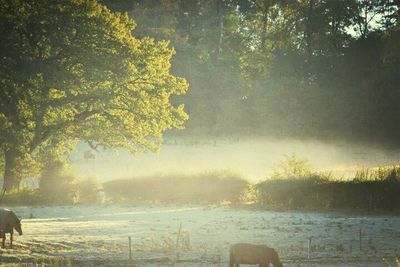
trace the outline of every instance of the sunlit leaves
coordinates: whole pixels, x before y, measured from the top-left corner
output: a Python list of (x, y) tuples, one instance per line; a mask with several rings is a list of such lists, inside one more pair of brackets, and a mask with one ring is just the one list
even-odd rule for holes
[[(181, 106), (175, 107), (169, 101), (170, 96), (182, 94), (187, 90), (188, 85), (184, 79), (173, 76), (169, 72), (171, 59), (175, 52), (171, 49), (167, 41), (156, 41), (151, 38), (136, 39), (131, 34), (137, 24), (126, 14), (114, 13), (94, 0), (76, 0), (64, 2), (52, 0), (34, 2), (16, 1), (12, 3), (1, 1), (0, 24), (9, 27), (8, 32), (3, 32), (0, 55), (5, 59), (0, 65), (1, 70), (0, 78), (4, 94), (0, 100), (0, 149), (6, 153), (11, 147), (17, 147), (19, 151), (21, 166), (33, 164), (21, 164), (30, 161), (41, 161), (49, 156), (58, 157), (70, 151), (77, 140), (81, 139), (108, 148), (125, 148), (131, 151), (156, 150), (162, 139), (162, 135), (165, 130), (173, 128), (181, 128), (187, 117)], [(18, 138), (9, 139), (10, 134)]]

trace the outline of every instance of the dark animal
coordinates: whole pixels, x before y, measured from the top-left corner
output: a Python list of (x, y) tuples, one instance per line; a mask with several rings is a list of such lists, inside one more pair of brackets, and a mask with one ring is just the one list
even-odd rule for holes
[(260, 267), (269, 267), (271, 263), (275, 267), (283, 267), (283, 266), (276, 251), (272, 248), (265, 245), (258, 245), (243, 243), (239, 243), (231, 246), (230, 249), (230, 262), (229, 267), (238, 267), (242, 264), (256, 264)]
[(10, 233), (10, 248), (12, 248), (13, 236), (14, 229), (20, 234), (18, 235), (22, 235), (21, 220), (17, 217), (13, 211), (4, 208), (0, 208), (0, 236), (2, 239), (2, 248), (5, 248), (6, 233)]

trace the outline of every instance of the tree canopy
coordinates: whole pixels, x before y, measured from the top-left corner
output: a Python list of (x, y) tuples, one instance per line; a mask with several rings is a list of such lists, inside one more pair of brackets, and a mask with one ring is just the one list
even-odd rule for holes
[(400, 77), (399, 53), (399, 14), (400, 2), (396, 0), (237, 0), (111, 0), (102, 1), (112, 9), (126, 11), (138, 21), (139, 26), (135, 33), (139, 36), (152, 36), (158, 39), (169, 39), (178, 52), (174, 62), (174, 70), (188, 79), (192, 89), (184, 97), (186, 107), (191, 119), (187, 123), (185, 133), (192, 136), (218, 136), (245, 135), (343, 140), (381, 144), (399, 144), (400, 128), (396, 122), (400, 119), (400, 114), (398, 106)]
[(173, 128), (181, 128), (188, 117), (183, 109), (183, 105), (173, 105), (170, 100), (170, 96), (184, 94), (189, 86), (184, 79), (170, 74), (171, 60), (174, 53), (167, 41), (156, 41), (149, 37), (136, 38), (131, 34), (137, 24), (125, 13), (113, 12), (95, 0), (73, 0), (69, 1), (47, 0), (34, 1), (18, 0), (14, 1), (0, 0), (0, 55), (1, 59), (0, 68), (0, 152), (4, 173), (5, 188), (10, 189), (17, 186), (22, 176), (29, 172), (29, 176), (40, 170), (41, 164), (47, 160), (60, 158), (73, 149), (78, 140), (86, 141), (91, 147), (124, 148), (133, 152), (147, 150), (157, 150), (165, 130)]
[[(0, 151), (6, 177), (20, 175), (24, 171), (40, 170), (40, 163), (49, 158), (60, 157), (70, 151), (77, 140), (84, 140), (92, 146), (123, 147), (133, 151), (156, 148), (165, 129), (181, 128), (187, 116), (170, 96), (184, 93), (187, 87), (185, 80), (175, 77), (170, 71), (187, 79), (192, 88), (181, 98), (191, 119), (185, 124), (186, 130), (180, 134), (194, 136), (215, 136), (248, 135), (343, 140), (381, 144), (399, 144), (400, 128), (397, 122), (400, 118), (399, 100), (400, 96), (400, 48), (399, 0), (291, 0), (100, 0), (103, 5), (93, 0), (88, 1), (68, 0), (12, 1), (0, 0), (1, 61), (0, 66)], [(173, 59), (168, 43), (161, 40), (168, 40), (177, 53)]]

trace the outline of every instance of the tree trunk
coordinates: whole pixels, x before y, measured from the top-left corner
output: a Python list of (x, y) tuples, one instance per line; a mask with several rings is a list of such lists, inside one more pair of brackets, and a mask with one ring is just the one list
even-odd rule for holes
[(217, 0), (217, 8), (218, 26), (217, 42), (216, 49), (216, 59), (219, 59), (222, 48), (223, 34), (223, 27), (224, 29), (223, 20), (223, 0)]
[(368, 20), (368, 13), (369, 5), (368, 1), (364, 1), (363, 5), (364, 11), (363, 23), (362, 30), (361, 35), (362, 33), (362, 38), (366, 38), (368, 34), (369, 29)]
[(308, 12), (307, 17), (306, 28), (305, 32), (306, 40), (306, 47), (307, 59), (308, 63), (310, 62), (312, 55), (312, 46), (313, 32), (312, 28), (313, 18), (313, 12), (314, 0), (309, 0)]
[(17, 165), (17, 159), (18, 151), (14, 149), (10, 149), (5, 152), (4, 179), (3, 190), (9, 191), (17, 189), (19, 189), (21, 178), (16, 169)]
[(263, 15), (262, 17), (263, 21), (261, 37), (261, 49), (265, 49), (266, 37), (268, 29), (268, 14), (269, 8), (267, 7), (266, 6), (264, 12), (263, 10)]

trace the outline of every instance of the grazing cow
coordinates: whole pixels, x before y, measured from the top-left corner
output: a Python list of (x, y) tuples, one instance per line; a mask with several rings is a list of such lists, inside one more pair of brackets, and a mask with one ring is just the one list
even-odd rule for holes
[(14, 229), (20, 234), (18, 235), (22, 235), (21, 220), (17, 217), (13, 211), (4, 208), (0, 208), (0, 238), (2, 238), (2, 248), (5, 248), (6, 233), (10, 233), (10, 248), (12, 248), (13, 236)]
[(258, 264), (259, 267), (269, 267), (271, 263), (275, 267), (283, 267), (283, 266), (276, 251), (272, 248), (265, 245), (258, 245), (243, 243), (239, 243), (231, 246), (230, 249), (230, 262), (229, 267), (238, 267), (242, 264)]

